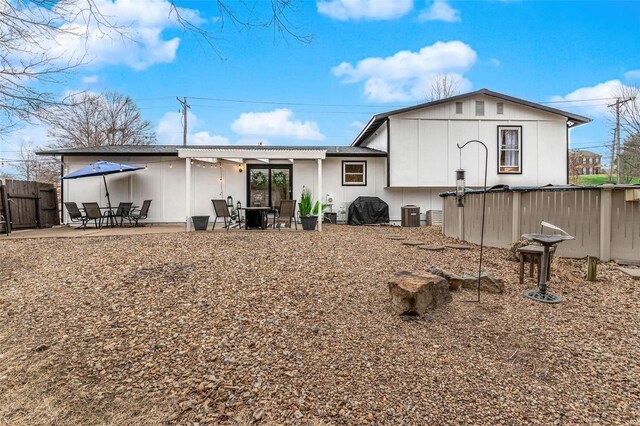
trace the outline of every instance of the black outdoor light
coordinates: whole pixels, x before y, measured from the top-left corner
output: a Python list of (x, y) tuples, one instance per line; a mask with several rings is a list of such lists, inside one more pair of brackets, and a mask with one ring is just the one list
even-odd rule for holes
[(227, 199), (227, 206), (230, 208), (234, 207), (233, 206), (233, 200), (232, 196), (228, 196)]
[(456, 189), (457, 207), (464, 207), (464, 201), (463, 203), (465, 192), (465, 169), (457, 169), (456, 172)]
[(461, 158), (462, 149), (471, 143), (477, 143), (483, 146), (485, 150), (484, 188), (482, 206), (481, 240), (480, 241), (480, 254), (478, 271), (477, 294), (477, 300), (468, 302), (480, 302), (480, 287), (482, 268), (484, 239), (485, 219), (486, 194), (487, 190), (488, 157), (488, 148), (484, 143), (478, 140), (470, 140), (461, 146), (457, 144), (460, 154), (460, 169), (456, 170), (456, 185), (457, 207), (464, 207), (463, 200), (465, 192), (465, 171), (462, 169)]
[(242, 207), (241, 202), (242, 201), (238, 201), (236, 207), (238, 212), (239, 211), (240, 211)]

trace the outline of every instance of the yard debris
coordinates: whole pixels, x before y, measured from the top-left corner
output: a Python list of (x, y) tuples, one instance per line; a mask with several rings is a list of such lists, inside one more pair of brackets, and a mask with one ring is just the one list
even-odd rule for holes
[(458, 290), (462, 286), (464, 281), (462, 277), (460, 276), (436, 267), (430, 267), (426, 269), (428, 272), (441, 277), (445, 279), (449, 284), (449, 289), (454, 291)]
[[(140, 235), (110, 237), (4, 240), (0, 243), (0, 424), (22, 425), (77, 424), (201, 424), (381, 424), (636, 424), (640, 414), (640, 378), (636, 367), (640, 354), (640, 286), (611, 263), (600, 263), (599, 283), (584, 280), (584, 260), (555, 258), (551, 290), (562, 296), (565, 303), (551, 307), (525, 301), (522, 291), (535, 285), (529, 277), (525, 286), (518, 285), (518, 265), (505, 259), (509, 250), (485, 247), (483, 265), (506, 283), (503, 294), (484, 294), (481, 303), (462, 303), (473, 298), (476, 286), (451, 293), (452, 302), (422, 318), (390, 315), (388, 287), (380, 282), (398, 271), (424, 271), (429, 264), (459, 276), (477, 265), (479, 250), (443, 251), (403, 250), (398, 242), (383, 237), (392, 231), (406, 239), (420, 240), (432, 246), (460, 242), (442, 235), (439, 227), (397, 228), (326, 225), (321, 233), (271, 231)], [(50, 345), (46, 351), (33, 352), (41, 344)], [(562, 281), (555, 271), (567, 271)]]
[(420, 316), (441, 306), (452, 301), (448, 282), (444, 279), (436, 275), (425, 272), (413, 272), (404, 271), (396, 273), (389, 281), (388, 285), (391, 296), (391, 300), (392, 308), (395, 313), (400, 315), (407, 314), (414, 314)]

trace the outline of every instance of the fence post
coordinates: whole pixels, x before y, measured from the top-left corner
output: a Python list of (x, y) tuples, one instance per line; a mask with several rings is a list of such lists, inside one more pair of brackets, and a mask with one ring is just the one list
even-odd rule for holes
[(514, 191), (510, 194), (512, 194), (512, 235), (511, 242), (514, 243), (520, 240), (521, 236), (520, 216), (521, 212), (521, 192)]
[(12, 222), (10, 208), (7, 194), (7, 190), (5, 185), (0, 185), (0, 203), (4, 212), (6, 223), (6, 228), (10, 234), (12, 230)]
[(600, 195), (600, 255), (599, 257), (601, 261), (609, 261), (611, 253), (611, 229), (612, 207), (612, 190), (615, 186), (611, 184), (605, 184), (601, 186)]
[(40, 186), (39, 182), (35, 182), (35, 198), (36, 196), (35, 203), (36, 214), (37, 228), (39, 229), (43, 228), (42, 214), (41, 195), (40, 190)]

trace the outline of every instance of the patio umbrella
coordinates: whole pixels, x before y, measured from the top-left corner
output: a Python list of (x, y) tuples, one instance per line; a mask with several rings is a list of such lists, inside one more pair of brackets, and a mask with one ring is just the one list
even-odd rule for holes
[(89, 165), (66, 175), (61, 179), (73, 179), (97, 176), (102, 176), (103, 178), (109, 210), (111, 210), (111, 203), (106, 178), (105, 176), (111, 174), (135, 171), (144, 168), (137, 166), (132, 166), (121, 164), (104, 161), (99, 161)]

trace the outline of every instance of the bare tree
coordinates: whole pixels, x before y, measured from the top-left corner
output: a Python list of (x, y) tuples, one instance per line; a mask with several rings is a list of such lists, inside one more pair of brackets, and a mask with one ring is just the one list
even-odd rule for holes
[(16, 172), (14, 176), (16, 178), (23, 179), (29, 181), (35, 181), (47, 183), (56, 183), (60, 177), (61, 169), (60, 161), (53, 158), (44, 158), (37, 156), (32, 146), (22, 143), (20, 147), (20, 151), (17, 159), (12, 161), (12, 165)]
[(459, 93), (459, 81), (454, 77), (450, 75), (443, 74), (435, 77), (432, 82), (429, 92), (426, 97), (428, 102), (451, 97)]
[[(92, 52), (75, 52), (73, 57), (51, 53), (51, 41), (60, 36), (85, 38), (85, 42), (91, 37), (125, 37), (135, 41), (136, 36), (117, 24), (110, 18), (102, 14), (95, 0), (0, 0), (0, 124), (0, 133), (7, 132), (21, 121), (48, 121), (50, 108), (62, 105), (72, 105), (72, 99), (62, 99), (53, 91), (64, 81), (65, 75), (87, 62), (86, 54)], [(223, 27), (225, 19), (229, 19), (240, 29), (255, 27), (271, 27), (278, 33), (292, 36), (298, 40), (307, 41), (306, 37), (298, 35), (288, 17), (289, 12), (299, 0), (242, 1), (226, 0), (210, 0), (217, 4), (220, 15), (219, 24)], [(211, 47), (215, 47), (215, 36), (194, 21), (191, 15), (182, 13), (173, 0), (169, 0), (169, 16), (188, 33), (195, 34), (205, 39)]]
[(621, 127), (629, 136), (640, 135), (640, 86), (626, 86), (622, 85), (616, 92), (614, 96), (624, 100), (629, 98), (630, 100), (623, 104), (621, 112)]
[(624, 145), (621, 150), (621, 169), (622, 183), (632, 183), (634, 178), (640, 178), (640, 134), (635, 134), (635, 135), (628, 137), (625, 141)]
[(155, 134), (150, 122), (143, 119), (139, 109), (132, 98), (123, 95), (116, 92), (107, 92), (102, 94), (82, 93), (73, 96), (73, 105), (58, 107), (52, 113), (49, 119), (50, 126), (48, 132), (49, 136), (53, 138), (57, 147), (67, 148), (88, 147), (111, 145), (146, 145), (155, 142)]

